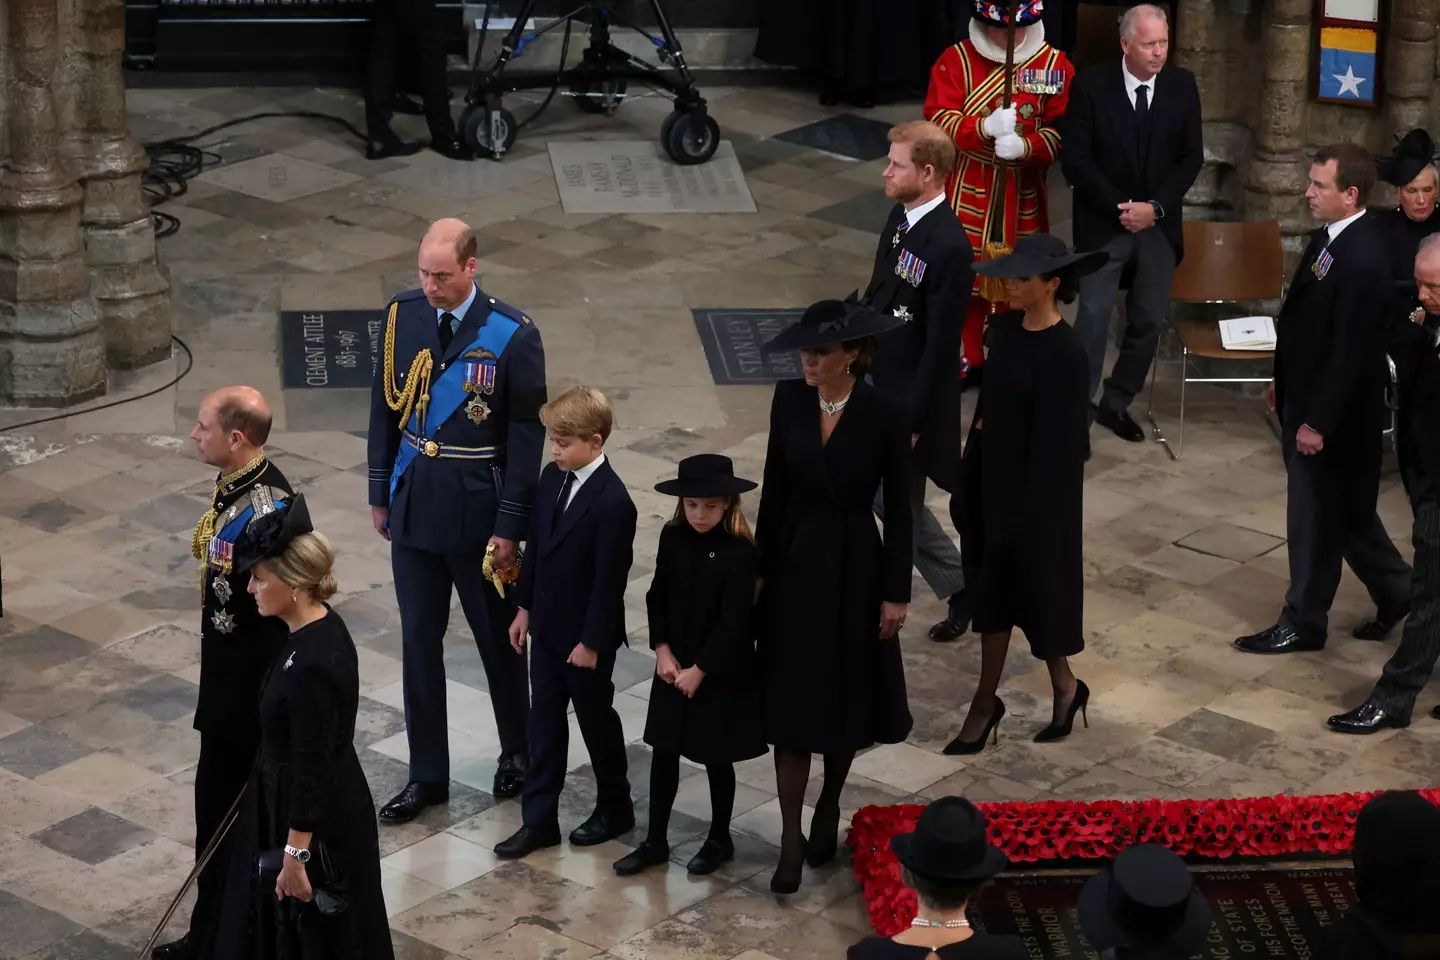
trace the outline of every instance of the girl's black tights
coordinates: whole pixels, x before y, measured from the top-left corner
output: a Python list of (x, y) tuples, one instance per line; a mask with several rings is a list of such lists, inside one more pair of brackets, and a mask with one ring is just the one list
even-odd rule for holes
[[(650, 779), (650, 815), (647, 841), (666, 844), (670, 816), (678, 790), (680, 763), (680, 755), (656, 750), (652, 755)], [(722, 842), (729, 840), (729, 830), (736, 789), (734, 765), (728, 764), (706, 764), (712, 808), (710, 838)]]

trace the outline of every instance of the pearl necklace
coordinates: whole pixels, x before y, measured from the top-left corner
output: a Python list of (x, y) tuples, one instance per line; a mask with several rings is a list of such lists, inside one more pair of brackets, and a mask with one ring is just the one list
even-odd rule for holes
[(962, 928), (968, 928), (971, 926), (968, 919), (963, 918), (945, 921), (934, 921), (919, 917), (916, 917), (911, 923), (911, 927), (934, 928), (945, 928), (949, 929)]
[(826, 401), (822, 395), (817, 392), (817, 396), (819, 399), (819, 405), (823, 413), (833, 416), (838, 415), (846, 406), (853, 393), (853, 383), (851, 387), (840, 400), (833, 402)]

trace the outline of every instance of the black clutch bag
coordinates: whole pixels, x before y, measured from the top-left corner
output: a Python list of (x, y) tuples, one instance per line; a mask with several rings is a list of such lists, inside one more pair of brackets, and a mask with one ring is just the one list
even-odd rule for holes
[[(337, 877), (323, 844), (315, 843), (310, 862), (305, 865), (312, 889), (314, 905), (322, 916), (333, 916), (344, 912), (349, 908), (343, 885)], [(257, 868), (262, 889), (272, 892), (284, 863), (285, 853), (282, 847), (260, 853), (257, 858)]]

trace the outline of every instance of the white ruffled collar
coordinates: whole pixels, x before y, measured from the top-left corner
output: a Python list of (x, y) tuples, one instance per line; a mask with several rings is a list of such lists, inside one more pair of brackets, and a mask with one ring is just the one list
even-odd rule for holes
[[(1021, 64), (1032, 58), (1041, 50), (1046, 40), (1043, 22), (1038, 21), (1024, 27), (1025, 32), (1023, 37), (1017, 44), (1014, 56), (1014, 64)], [(972, 18), (969, 28), (969, 37), (977, 52), (986, 59), (992, 62), (1003, 65), (1006, 58), (1005, 48), (991, 41), (980, 21)]]

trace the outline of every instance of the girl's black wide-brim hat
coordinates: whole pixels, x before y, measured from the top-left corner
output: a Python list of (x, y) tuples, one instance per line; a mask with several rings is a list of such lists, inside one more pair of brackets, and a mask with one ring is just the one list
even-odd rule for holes
[(700, 454), (683, 459), (678, 466), (678, 478), (659, 482), (654, 489), (664, 495), (685, 498), (726, 498), (747, 492), (758, 487), (755, 482), (734, 476), (732, 458), (716, 454)]
[(957, 797), (943, 797), (929, 804), (918, 818), (913, 832), (897, 834), (891, 840), (891, 847), (900, 863), (915, 876), (932, 883), (970, 883), (984, 881), (1006, 868), (1008, 859), (1005, 853), (986, 840), (986, 818), (968, 799)]
[(845, 300), (822, 300), (811, 305), (799, 321), (783, 331), (762, 347), (763, 352), (770, 353), (809, 349), (836, 343), (848, 342), (878, 335), (903, 324), (904, 319), (889, 313), (878, 312), (858, 300), (853, 295)]
[(1055, 273), (1067, 269), (1074, 277), (1082, 276), (1098, 269), (1108, 261), (1110, 255), (1104, 251), (1086, 252), (1071, 252), (1063, 240), (1051, 234), (1035, 234), (1022, 237), (1016, 242), (1013, 253), (988, 261), (976, 263), (974, 269), (978, 275), (997, 278), (1023, 278)]

